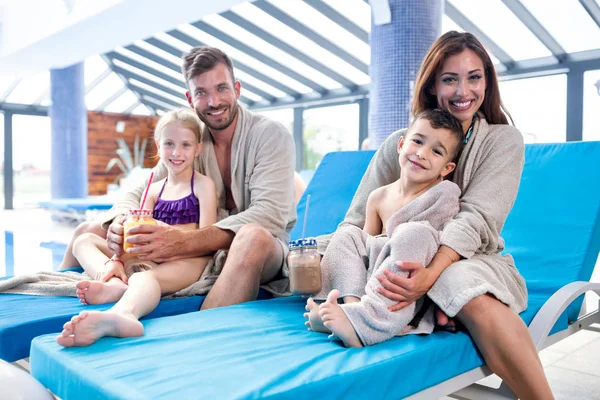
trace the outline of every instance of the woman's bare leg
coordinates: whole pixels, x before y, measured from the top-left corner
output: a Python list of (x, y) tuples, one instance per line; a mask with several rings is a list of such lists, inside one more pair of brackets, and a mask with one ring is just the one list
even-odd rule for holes
[(184, 259), (162, 264), (151, 270), (134, 274), (130, 277), (128, 289), (117, 303), (110, 309), (104, 312), (83, 312), (65, 324), (63, 331), (56, 339), (59, 344), (66, 347), (77, 346), (88, 346), (103, 336), (127, 337), (143, 336), (143, 326), (138, 320), (155, 309), (159, 302), (162, 295), (171, 294), (190, 285), (198, 280), (211, 257), (202, 257), (191, 259)]
[(59, 270), (62, 270), (74, 267), (81, 265), (75, 256), (74, 257), (73, 251), (74, 243), (79, 236), (85, 233), (92, 233), (105, 239), (106, 237), (106, 232), (102, 229), (100, 221), (85, 221), (77, 226), (70, 242), (69, 243), (62, 261), (59, 267)]
[(553, 399), (552, 393), (544, 373), (542, 365), (532, 339), (526, 326), (519, 316), (507, 306), (490, 295), (482, 295), (472, 300), (464, 306), (457, 316), (461, 322), (465, 325), (482, 354), (489, 368), (507, 383), (519, 399)]

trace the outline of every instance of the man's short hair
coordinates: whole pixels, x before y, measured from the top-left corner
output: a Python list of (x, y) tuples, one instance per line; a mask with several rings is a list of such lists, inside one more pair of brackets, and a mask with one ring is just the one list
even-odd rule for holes
[(412, 122), (411, 127), (417, 120), (424, 119), (430, 122), (433, 129), (446, 129), (452, 132), (457, 140), (455, 151), (452, 160), (454, 161), (458, 160), (464, 146), (465, 135), (460, 121), (449, 112), (442, 109), (427, 109), (416, 116)]
[(233, 68), (233, 64), (230, 58), (221, 50), (210, 46), (200, 46), (193, 48), (188, 52), (183, 55), (182, 71), (186, 86), (187, 87), (190, 80), (199, 75), (214, 68), (219, 63), (226, 65), (229, 70), (233, 83), (235, 80)]

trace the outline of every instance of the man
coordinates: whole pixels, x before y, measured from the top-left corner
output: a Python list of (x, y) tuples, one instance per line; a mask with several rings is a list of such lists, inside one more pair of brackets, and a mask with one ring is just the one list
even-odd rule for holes
[[(294, 201), (294, 176), (295, 154), (293, 138), (283, 125), (252, 113), (238, 104), (241, 86), (240, 82), (235, 80), (232, 63), (226, 54), (215, 48), (203, 46), (194, 48), (184, 55), (182, 70), (187, 87), (186, 98), (206, 126), (203, 135), (203, 147), (198, 160), (200, 172), (212, 178), (217, 188), (219, 222), (209, 227), (191, 231), (181, 231), (166, 225), (152, 225), (133, 227), (127, 242), (136, 244), (132, 252), (139, 255), (140, 260), (152, 260), (156, 262), (214, 254), (217, 250), (228, 249), (227, 257), (221, 272), (203, 304), (202, 309), (225, 306), (255, 299), (260, 285), (277, 280), (271, 287), (274, 293), (287, 293), (287, 274), (284, 269), (289, 234), (296, 220)], [(145, 184), (130, 192), (108, 212), (102, 227), (108, 226), (107, 241), (110, 249), (117, 255), (122, 254), (123, 224), (127, 210), (138, 207)], [(166, 177), (166, 168), (160, 163), (155, 169), (154, 181)], [(85, 229), (94, 230), (89, 224)]]

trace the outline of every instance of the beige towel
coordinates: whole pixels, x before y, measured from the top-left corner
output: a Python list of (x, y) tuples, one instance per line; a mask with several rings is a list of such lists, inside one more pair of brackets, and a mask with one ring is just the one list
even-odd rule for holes
[[(93, 279), (85, 273), (67, 272), (40, 272), (33, 274), (19, 275), (0, 282), (0, 293), (24, 294), (28, 295), (47, 296), (63, 296), (76, 297), (76, 284), (81, 281)], [(171, 295), (165, 296), (162, 298), (181, 297), (187, 297), (197, 295), (206, 295), (213, 285), (222, 269), (225, 262), (227, 252), (224, 250), (219, 250), (209, 262), (199, 280), (193, 284)], [(127, 263), (126, 273), (129, 278), (134, 273), (150, 269), (152, 265), (143, 262)]]

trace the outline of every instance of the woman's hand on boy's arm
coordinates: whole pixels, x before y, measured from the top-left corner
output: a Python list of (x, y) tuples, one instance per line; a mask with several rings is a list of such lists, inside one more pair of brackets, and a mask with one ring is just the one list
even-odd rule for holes
[(426, 294), (436, 281), (438, 276), (435, 272), (424, 267), (421, 263), (412, 261), (397, 261), (397, 267), (410, 273), (407, 278), (387, 270), (383, 270), (383, 274), (377, 275), (377, 278), (383, 287), (377, 288), (378, 292), (390, 300), (399, 302), (387, 308), (391, 311), (397, 311), (402, 309), (411, 304)]
[(408, 261), (398, 261), (397, 266), (401, 269), (409, 273), (408, 278), (384, 269), (383, 275), (376, 275), (382, 286), (378, 288), (378, 292), (387, 298), (398, 303), (387, 308), (391, 311), (397, 311), (402, 309), (414, 302), (426, 294), (446, 268), (461, 258), (459, 254), (447, 246), (441, 246), (431, 262), (426, 269), (420, 262)]

